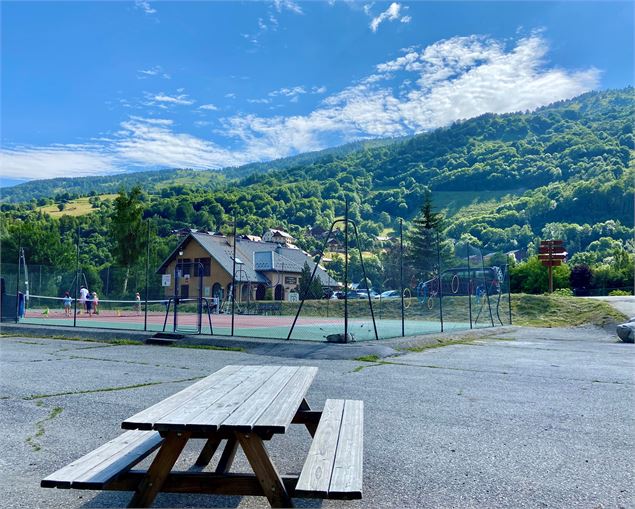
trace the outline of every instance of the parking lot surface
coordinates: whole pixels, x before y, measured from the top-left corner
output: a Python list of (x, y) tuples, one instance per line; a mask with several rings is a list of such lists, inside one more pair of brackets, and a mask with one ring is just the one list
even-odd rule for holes
[[(313, 408), (320, 408), (328, 397), (365, 400), (364, 497), (360, 502), (295, 500), (298, 507), (520, 508), (525, 507), (634, 507), (635, 447), (633, 345), (618, 342), (614, 334), (595, 328), (557, 329), (519, 328), (477, 336), (472, 342), (408, 352), (379, 361), (298, 359), (226, 351), (14, 337), (0, 337), (0, 403), (2, 506), (8, 508), (60, 507), (68, 508), (126, 507), (130, 493), (47, 489), (38, 487), (42, 478), (121, 433), (121, 421), (228, 364), (312, 365), (320, 369), (308, 395)], [(267, 445), (282, 474), (300, 471), (310, 443), (306, 430), (297, 425), (285, 435), (276, 437)], [(154, 507), (268, 507), (265, 497), (230, 497), (159, 494)], [(186, 470), (192, 465), (199, 451), (191, 446), (176, 467)], [(233, 471), (250, 471), (243, 457), (238, 455)]]

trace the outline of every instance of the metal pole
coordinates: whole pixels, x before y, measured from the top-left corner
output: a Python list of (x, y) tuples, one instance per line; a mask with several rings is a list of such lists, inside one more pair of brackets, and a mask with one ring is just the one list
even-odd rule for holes
[(482, 267), (484, 287), (485, 289), (488, 308), (492, 327), (494, 327), (494, 322), (491, 307), (489, 292), (487, 282), (485, 279), (485, 270), (484, 259), (481, 252)]
[(79, 288), (79, 276), (80, 268), (79, 264), (80, 248), (80, 226), (78, 226), (77, 231), (76, 263), (75, 288), (74, 308), (73, 327), (77, 326), (76, 325), (77, 317), (77, 307)]
[[(307, 286), (310, 287), (313, 281), (319, 264), (322, 259), (324, 253), (329, 239), (330, 238), (336, 224), (343, 220), (335, 220), (331, 225), (327, 236), (326, 236), (321, 249), (320, 254), (316, 262)], [(302, 298), (289, 331), (287, 338), (287, 340), (290, 340), (295, 326), (298, 318), (301, 312), (305, 300), (306, 299)], [(327, 316), (328, 314), (328, 302), (327, 304)]]
[(471, 280), (470, 257), (470, 242), (466, 243), (467, 251), (467, 258), (468, 280), (467, 289), (468, 301), (470, 328), (471, 329), (473, 328), (472, 319), (471, 293)]
[(404, 295), (403, 272), (403, 220), (401, 219), (399, 220), (400, 228), (400, 284), (401, 306), (401, 329), (402, 337), (405, 336), (405, 316)]
[[(174, 277), (174, 300), (173, 323), (173, 332), (176, 332), (178, 325), (178, 307), (179, 293), (180, 275), (183, 269), (183, 265), (182, 261), (177, 256), (177, 260)], [(179, 268), (179, 261), (181, 261), (181, 268)], [(181, 256), (179, 253), (179, 257)], [(181, 247), (178, 248), (181, 249)]]
[(235, 335), (234, 334), (235, 306), (235, 293), (236, 295), (235, 286), (236, 264), (236, 216), (234, 213), (233, 220), (233, 252), (232, 285), (232, 289), (231, 296), (232, 300), (231, 305), (231, 336)]
[(149, 285), (149, 270), (150, 248), (150, 221), (148, 218), (147, 223), (147, 234), (146, 253), (145, 284), (145, 298), (144, 321), (144, 331), (147, 331), (148, 307)]
[(437, 255), (437, 262), (438, 268), (437, 272), (438, 284), (439, 306), (440, 310), (440, 324), (441, 332), (445, 331), (444, 330), (443, 311), (443, 303), (442, 296), (443, 298), (442, 280), (441, 261), (440, 254), (440, 250), (439, 233), (437, 229), (436, 233)]
[(363, 261), (362, 250), (359, 241), (359, 237), (357, 229), (355, 222), (352, 222), (353, 227), (357, 245), (360, 257), (360, 263), (367, 292), (369, 305), (374, 329), (375, 337), (376, 340), (379, 340), (377, 328), (372, 304), (372, 300), (370, 294), (370, 289), (368, 285), (368, 278), (367, 278)]
[(548, 273), (549, 282), (548, 280), (549, 288), (549, 294), (553, 293), (553, 265), (552, 256), (553, 246), (550, 242), (548, 245), (549, 260)]
[(507, 262), (506, 267), (506, 274), (508, 282), (508, 300), (509, 322), (511, 326), (512, 324), (512, 314), (511, 293), (511, 279), (509, 267), (509, 265)]
[(344, 342), (348, 341), (348, 287), (348, 219), (348, 198), (346, 198), (345, 205), (345, 222), (344, 226), (345, 230), (345, 243), (344, 247), (345, 251), (345, 260), (344, 283)]
[(16, 299), (15, 316), (15, 320), (17, 324), (19, 321), (19, 290), (20, 280), (21, 258), (22, 247), (21, 244), (21, 230), (18, 235), (18, 262), (17, 266), (16, 289)]

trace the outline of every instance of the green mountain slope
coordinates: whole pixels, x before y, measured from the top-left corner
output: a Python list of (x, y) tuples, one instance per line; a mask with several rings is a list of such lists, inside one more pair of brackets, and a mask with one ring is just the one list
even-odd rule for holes
[[(351, 216), (358, 222), (365, 246), (377, 247), (376, 237), (395, 228), (401, 218), (408, 222), (419, 212), (426, 189), (431, 189), (434, 206), (446, 212), (446, 235), (454, 240), (467, 235), (489, 251), (525, 248), (541, 236), (564, 237), (570, 254), (587, 250), (607, 239), (622, 246), (633, 236), (633, 207), (635, 90), (629, 88), (590, 93), (531, 112), (500, 115), (488, 114), (406, 139), (366, 142), (220, 172), (181, 170), (127, 174), (122, 176), (33, 182), (7, 190), (2, 207), (6, 221), (27, 217), (38, 204), (12, 205), (6, 202), (25, 202), (77, 189), (77, 194), (114, 192), (120, 186), (141, 185), (146, 195), (146, 217), (155, 219), (160, 234), (166, 236), (171, 229), (184, 226), (220, 230), (236, 212), (240, 231), (260, 235), (267, 226), (287, 228), (305, 249), (317, 249), (318, 243), (305, 232), (310, 225), (328, 226), (333, 219), (342, 215), (346, 198), (351, 204)], [(87, 216), (76, 219), (94, 232), (108, 224), (109, 205), (105, 203)]]

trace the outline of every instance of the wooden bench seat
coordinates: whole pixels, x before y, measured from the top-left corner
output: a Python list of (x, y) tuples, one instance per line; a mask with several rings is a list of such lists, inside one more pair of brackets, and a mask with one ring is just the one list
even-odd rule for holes
[(294, 493), (296, 497), (341, 499), (360, 499), (362, 495), (363, 445), (363, 402), (352, 400), (327, 400), (305, 463), (301, 473)]
[(126, 432), (52, 474), (41, 481), (41, 487), (59, 488), (102, 489), (110, 482), (116, 479), (119, 474), (127, 471), (146, 457), (161, 445), (163, 440), (158, 432), (133, 430)]

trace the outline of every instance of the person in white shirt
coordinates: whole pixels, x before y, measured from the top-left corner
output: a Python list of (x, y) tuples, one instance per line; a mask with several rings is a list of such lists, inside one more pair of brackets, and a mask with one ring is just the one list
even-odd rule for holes
[(89, 295), (89, 290), (84, 286), (82, 285), (79, 292), (79, 299), (78, 299), (81, 306), (84, 310), (84, 312), (87, 312), (86, 303), (88, 293)]

